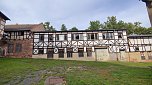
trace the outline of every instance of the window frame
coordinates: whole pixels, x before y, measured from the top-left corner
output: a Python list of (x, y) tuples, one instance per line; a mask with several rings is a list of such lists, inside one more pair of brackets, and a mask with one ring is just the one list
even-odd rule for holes
[(38, 54), (44, 54), (44, 49), (39, 48), (38, 50)]
[[(72, 34), (72, 40), (84, 40), (84, 38), (83, 33), (74, 33), (76, 34)], [(78, 38), (79, 39), (76, 38), (77, 36)]]
[(22, 44), (18, 43), (16, 45), (15, 52), (17, 53), (22, 52)]
[(13, 53), (14, 51), (14, 44), (8, 44), (8, 48), (7, 52), (9, 53)]
[(106, 33), (102, 33), (102, 34), (103, 39), (107, 40), (105, 39), (111, 40), (109, 39), (114, 39), (114, 33), (112, 32), (104, 32)]
[(24, 36), (24, 31), (20, 31), (19, 33), (18, 31), (18, 36)]
[[(68, 38), (67, 39), (67, 34), (56, 34), (56, 41), (66, 41)], [(65, 38), (62, 40), (60, 39), (60, 36), (63, 36)]]
[(60, 58), (64, 58), (64, 49), (59, 49), (58, 52), (58, 57)]
[[(98, 40), (98, 33), (88, 33), (87, 36), (87, 40)], [(93, 35), (93, 39), (92, 37)]]
[(48, 41), (53, 41), (53, 34), (48, 34)]
[(39, 37), (39, 42), (44, 42), (44, 38), (45, 40), (44, 35), (45, 34), (40, 34)]
[[(123, 39), (123, 33), (122, 32), (118, 32), (118, 39)], [(121, 37), (120, 38), (120, 36), (121, 36)]]
[[(92, 57), (92, 49), (91, 48), (87, 48), (87, 57)], [(90, 54), (91, 54), (91, 55), (90, 56)]]
[(80, 58), (84, 57), (84, 49), (78, 49), (78, 57)]

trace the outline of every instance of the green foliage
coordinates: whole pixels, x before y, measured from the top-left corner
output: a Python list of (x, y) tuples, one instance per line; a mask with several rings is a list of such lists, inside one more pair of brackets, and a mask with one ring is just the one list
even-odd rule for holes
[(50, 26), (50, 22), (46, 22), (43, 24), (46, 31), (56, 31), (56, 29), (52, 26)]
[(90, 21), (90, 27), (89, 25), (88, 30), (99, 30), (101, 28), (101, 24), (100, 21), (96, 20), (98, 21)]
[(70, 29), (68, 30), (70, 31), (77, 31), (79, 30), (75, 27), (74, 27)]
[(101, 25), (103, 29), (127, 29), (127, 33), (128, 35), (133, 34), (139, 34), (137, 35), (146, 34), (152, 34), (151, 32), (151, 28), (149, 28), (141, 27), (141, 23), (139, 22), (129, 23), (131, 22), (128, 23), (121, 20), (117, 21), (116, 17), (114, 16), (110, 17), (108, 17), (106, 22), (105, 22), (102, 24)]
[(61, 29), (61, 31), (67, 31), (67, 29), (65, 25), (66, 24), (62, 24)]

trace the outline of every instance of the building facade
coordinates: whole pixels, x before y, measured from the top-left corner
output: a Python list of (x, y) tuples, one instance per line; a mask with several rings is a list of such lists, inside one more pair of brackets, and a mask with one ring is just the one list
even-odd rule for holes
[(115, 54), (115, 55), (112, 53), (120, 53), (121, 51), (125, 52), (129, 51), (128, 48), (128, 43), (126, 31), (127, 30), (124, 29), (120, 30), (107, 30), (89, 31), (65, 31), (47, 32), (34, 32), (33, 41), (33, 58), (46, 58), (57, 59), (76, 60), (102, 61), (115, 60), (121, 59)]
[(1, 41), (1, 40), (5, 34), (4, 32), (5, 24), (7, 20), (11, 20), (9, 18), (0, 11), (0, 55), (1, 57), (4, 53), (3, 54), (2, 44), (5, 42)]
[(44, 31), (46, 32), (37, 31), (39, 32), (34, 32), (33, 37), (33, 54), (32, 58), (41, 58), (56, 59), (71, 60), (75, 60), (94, 61), (132, 61), (139, 62), (152, 61), (152, 36), (144, 35), (136, 36), (138, 35), (127, 36), (126, 30), (124, 29), (120, 29), (122, 30), (108, 30), (88, 31), (60, 31), (52, 32)]
[(128, 36), (128, 40), (129, 54), (130, 54), (129, 57), (130, 61), (148, 61), (152, 60), (152, 35), (130, 35), (132, 36)]
[(152, 62), (152, 35), (132, 35), (128, 36), (125, 29), (113, 30), (115, 29), (104, 30), (84, 31), (86, 30), (80, 31), (57, 31), (53, 32), (49, 31), (45, 31), (43, 24), (23, 24), (5, 25), (7, 19), (8, 20), (10, 19), (1, 12), (0, 13), (0, 56), (6, 57), (21, 58), (41, 58), (52, 59), (73, 60), (94, 61), (123, 61), (144, 62)]
[(32, 52), (33, 48), (32, 50), (33, 45), (32, 47), (33, 43), (32, 45), (33, 41), (33, 33), (34, 31), (38, 31), (39, 30), (44, 31), (44, 29), (43, 24), (15, 24), (13, 25), (6, 25), (5, 27), (5, 31), (4, 29), (5, 34), (1, 40), (1, 42), (4, 42), (0, 44), (2, 45), (1, 46), (3, 51), (3, 56), (8, 57), (23, 58), (31, 58), (32, 56)]

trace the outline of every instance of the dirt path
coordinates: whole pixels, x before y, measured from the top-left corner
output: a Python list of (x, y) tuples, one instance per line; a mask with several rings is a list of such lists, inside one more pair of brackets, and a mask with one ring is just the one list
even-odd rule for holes
[(69, 72), (76, 70), (87, 70), (87, 67), (83, 66), (76, 66), (78, 67), (75, 66), (73, 67), (56, 67), (49, 69), (44, 70), (36, 71), (32, 73), (27, 75), (23, 78), (22, 78), (19, 76), (15, 78), (15, 79), (11, 81), (7, 84), (5, 85), (36, 85), (42, 80), (46, 81), (45, 80), (45, 79), (53, 75), (59, 75), (57, 74), (62, 75), (64, 75)]

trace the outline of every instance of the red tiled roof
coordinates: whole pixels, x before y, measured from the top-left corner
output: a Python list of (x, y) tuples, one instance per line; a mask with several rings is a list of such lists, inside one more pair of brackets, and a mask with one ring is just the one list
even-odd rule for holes
[(7, 25), (5, 26), (5, 30), (12, 30), (10, 29), (15, 30), (16, 29), (17, 30), (28, 29), (34, 32), (35, 31), (45, 31), (44, 27), (42, 23), (38, 24), (17, 24)]

